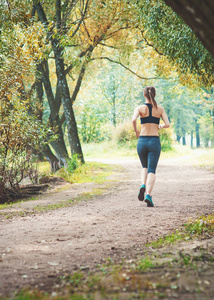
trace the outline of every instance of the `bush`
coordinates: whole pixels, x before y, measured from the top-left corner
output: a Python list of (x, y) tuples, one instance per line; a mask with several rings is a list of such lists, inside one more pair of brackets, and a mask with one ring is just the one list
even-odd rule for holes
[(0, 118), (2, 121), (0, 125), (0, 201), (1, 203), (12, 200), (14, 194), (14, 198), (19, 197), (20, 191), (19, 183), (26, 177), (29, 177), (33, 183), (37, 183), (37, 173), (34, 167), (34, 163), (35, 161), (33, 153), (39, 150), (45, 143), (45, 137), (47, 136), (47, 132), (43, 127), (41, 123), (31, 116), (28, 115), (27, 110), (23, 105), (17, 105), (17, 103), (13, 103), (13, 110), (6, 103), (2, 102), (0, 113)]
[(81, 160), (79, 159), (79, 155), (75, 153), (74, 153), (69, 160), (68, 163), (67, 171), (70, 173), (73, 173), (75, 169), (77, 169), (81, 164)]
[(172, 132), (171, 128), (167, 128), (169, 129), (162, 129), (159, 131), (159, 135), (161, 144), (161, 149), (164, 153), (165, 152), (169, 151), (173, 149), (173, 145)]
[(131, 147), (135, 147), (137, 142), (137, 139), (131, 122), (125, 122), (127, 123), (123, 123), (117, 126), (114, 133), (114, 138), (118, 144), (122, 146), (126, 144), (127, 146)]

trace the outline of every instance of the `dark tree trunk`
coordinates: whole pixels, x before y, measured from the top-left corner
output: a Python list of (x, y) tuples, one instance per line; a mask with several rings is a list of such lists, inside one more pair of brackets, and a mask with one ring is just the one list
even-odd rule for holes
[(59, 101), (55, 103), (55, 99), (53, 93), (51, 84), (49, 76), (49, 69), (48, 62), (44, 59), (43, 63), (38, 65), (38, 68), (42, 76), (42, 78), (44, 86), (50, 109), (50, 115), (49, 119), (50, 125), (53, 130), (57, 135), (57, 140), (51, 141), (51, 145), (54, 149), (58, 158), (63, 164), (65, 166), (67, 166), (67, 161), (69, 158), (65, 144), (61, 124), (59, 117), (59, 110), (60, 106)]
[(59, 161), (56, 157), (52, 152), (49, 146), (47, 145), (46, 144), (44, 151), (43, 149), (42, 153), (47, 160), (49, 161), (51, 168), (51, 172), (55, 172), (61, 168), (63, 166), (61, 166)]
[(56, 73), (57, 75), (59, 87), (65, 115), (67, 125), (69, 142), (72, 154), (77, 153), (80, 157), (83, 163), (84, 161), (83, 154), (78, 134), (77, 126), (71, 101), (69, 88), (67, 82), (64, 66), (64, 60), (62, 56), (62, 50), (57, 41), (54, 40), (53, 43), (52, 43), (55, 55)]
[(181, 136), (178, 134), (176, 136), (176, 141), (180, 143)]
[[(35, 86), (37, 97), (39, 103), (39, 107), (37, 109), (37, 114), (38, 118), (42, 123), (43, 113), (43, 108), (42, 110), (43, 104), (43, 94), (44, 94), (42, 81), (42, 77), (41, 77), (38, 72), (35, 84)], [(45, 145), (45, 147), (42, 151), (42, 152), (37, 155), (39, 156), (43, 156), (49, 161), (51, 168), (51, 172), (54, 172), (61, 168), (59, 160), (52, 152), (49, 146), (47, 145)], [(42, 69), (37, 66), (37, 70), (39, 71)]]
[(191, 148), (193, 148), (193, 130), (191, 130)]
[(182, 138), (182, 144), (185, 145), (186, 145), (186, 137), (184, 135)]
[(200, 139), (199, 126), (200, 128), (198, 121), (197, 123), (197, 119), (196, 118), (195, 125), (196, 139), (196, 147), (199, 148), (200, 146)]
[(112, 102), (113, 100), (112, 104), (112, 108), (113, 118), (113, 124), (115, 128), (117, 123), (116, 116), (116, 99), (115, 90), (113, 96)]
[[(36, 115), (37, 113), (37, 118), (41, 121), (42, 121), (43, 115), (43, 99), (44, 93), (43, 89), (42, 80), (41, 75), (40, 77), (37, 73), (36, 79), (35, 86), (37, 98), (39, 105), (36, 109), (37, 109)], [(38, 67), (37, 68), (38, 70)]]
[(185, 22), (190, 26), (201, 41), (207, 49), (212, 55), (214, 58), (214, 1), (212, 0), (165, 0), (166, 4), (172, 7), (173, 10), (184, 19)]

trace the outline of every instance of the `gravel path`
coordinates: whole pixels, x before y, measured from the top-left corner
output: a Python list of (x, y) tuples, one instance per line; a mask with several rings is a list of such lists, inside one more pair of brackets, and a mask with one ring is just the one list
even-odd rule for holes
[[(79, 202), (72, 206), (42, 213), (9, 219), (1, 218), (0, 231), (0, 295), (10, 295), (18, 289), (29, 286), (47, 290), (49, 286), (56, 284), (59, 275), (66, 272), (70, 273), (80, 268), (92, 268), (96, 264), (109, 257), (119, 258), (124, 257), (133, 257), (139, 253), (141, 247), (145, 242), (153, 240), (167, 233), (180, 226), (188, 220), (202, 214), (211, 213), (214, 208), (214, 174), (209, 171), (191, 166), (188, 160), (173, 159), (160, 162), (157, 173), (157, 178), (153, 194), (154, 208), (147, 208), (146, 203), (138, 201), (137, 196), (140, 183), (140, 177), (141, 167), (138, 160), (113, 160), (105, 162), (123, 165), (124, 170), (118, 177), (119, 181), (111, 185), (105, 193), (90, 200)], [(77, 187), (72, 186), (63, 191), (44, 195), (40, 198), (39, 203), (54, 203), (68, 198), (88, 189), (89, 185), (82, 184)], [(16, 209), (26, 209), (27, 203)]]

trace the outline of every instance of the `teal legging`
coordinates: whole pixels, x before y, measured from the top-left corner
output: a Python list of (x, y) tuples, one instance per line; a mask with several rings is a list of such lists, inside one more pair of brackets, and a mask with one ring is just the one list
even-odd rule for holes
[(161, 150), (161, 146), (159, 136), (140, 136), (138, 140), (137, 147), (137, 151), (143, 168), (148, 168), (148, 173), (153, 173), (155, 174)]

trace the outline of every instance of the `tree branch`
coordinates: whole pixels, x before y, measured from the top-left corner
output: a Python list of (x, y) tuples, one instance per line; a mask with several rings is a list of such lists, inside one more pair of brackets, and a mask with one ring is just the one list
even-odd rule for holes
[(123, 64), (120, 62), (114, 60), (108, 57), (99, 57), (95, 58), (91, 58), (91, 62), (93, 60), (99, 59), (103, 60), (102, 59), (108, 60), (113, 63), (118, 64), (130, 72), (136, 76), (141, 79), (147, 80), (152, 79), (162, 79), (160, 78), (155, 77), (149, 78), (143, 77), (139, 75), (128, 67)]
[(114, 49), (120, 49), (117, 47), (113, 46), (105, 44), (106, 43), (99, 42), (99, 45), (103, 45), (102, 46)]
[[(84, 61), (78, 77), (78, 80), (77, 80), (75, 88), (71, 97), (71, 103), (73, 104), (76, 99), (78, 93), (80, 89), (82, 82), (86, 69), (87, 65), (90, 61), (90, 58), (92, 54), (94, 48), (91, 48), (90, 51), (88, 51), (85, 61)], [(66, 119), (65, 118), (65, 114), (64, 112), (61, 118), (61, 125), (63, 124)]]
[(159, 51), (153, 44), (150, 44), (144, 35), (143, 30), (138, 27), (136, 28), (140, 31), (144, 41), (147, 43), (145, 44), (151, 47), (160, 55), (165, 55)]
[(57, 30), (60, 30), (61, 28), (61, 0), (56, 0), (55, 7), (56, 5), (56, 24)]

